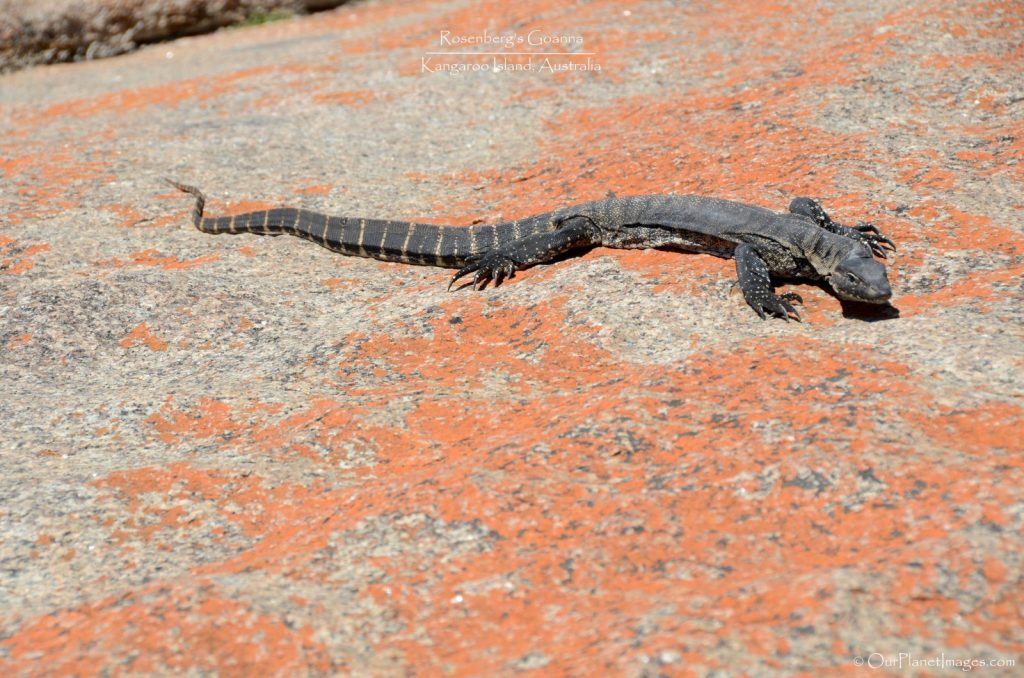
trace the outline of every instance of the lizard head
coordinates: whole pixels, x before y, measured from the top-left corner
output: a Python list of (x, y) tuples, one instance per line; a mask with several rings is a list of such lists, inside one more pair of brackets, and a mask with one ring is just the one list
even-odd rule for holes
[(828, 277), (829, 284), (841, 299), (871, 303), (885, 303), (892, 297), (892, 291), (888, 280), (885, 266), (873, 258), (866, 250), (854, 253), (840, 262)]

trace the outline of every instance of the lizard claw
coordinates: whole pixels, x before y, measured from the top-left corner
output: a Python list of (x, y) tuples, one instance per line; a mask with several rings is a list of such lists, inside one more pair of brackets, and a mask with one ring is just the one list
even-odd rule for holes
[(874, 255), (887, 260), (887, 252), (896, 252), (895, 244), (891, 240), (885, 236), (880, 234), (876, 235), (870, 235), (864, 234), (861, 239), (869, 248)]
[(479, 269), (480, 256), (470, 257), (467, 264), (452, 276), (446, 291), (450, 291), (452, 286), (458, 279)]
[(802, 322), (802, 318), (797, 308), (790, 301), (800, 299), (800, 304), (803, 301), (794, 293), (786, 293), (776, 297), (777, 306), (771, 309), (774, 314), (788, 322), (791, 316), (798, 322)]
[(780, 318), (788, 322), (791, 317), (798, 322), (802, 322), (802, 316), (792, 302), (803, 304), (802, 299), (797, 293), (788, 292), (781, 295), (771, 295), (754, 303), (750, 304), (762, 320), (767, 319), (768, 315)]
[(879, 230), (873, 223), (865, 222), (861, 222), (850, 228), (851, 235), (856, 239), (867, 245), (874, 255), (884, 259), (887, 258), (887, 251), (896, 252), (896, 247), (893, 241), (879, 231)]
[(794, 292), (787, 292), (779, 296), (779, 304), (785, 309), (786, 315), (782, 317), (788, 321), (788, 316), (792, 315), (797, 322), (802, 322), (802, 317), (798, 309), (791, 302), (803, 305), (803, 301), (801, 296)]
[(476, 290), (483, 290), (489, 281), (493, 281), (496, 287), (504, 280), (513, 277), (515, 270), (515, 262), (506, 255), (494, 252), (490, 252), (482, 256), (475, 257), (454, 275), (449, 284), (448, 289), (460, 278), (471, 273), (475, 272), (471, 285)]

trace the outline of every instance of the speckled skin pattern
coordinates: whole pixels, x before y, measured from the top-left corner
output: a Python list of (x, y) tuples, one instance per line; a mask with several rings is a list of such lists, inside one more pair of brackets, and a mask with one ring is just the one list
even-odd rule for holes
[[(869, 659), (1018, 661), (970, 675), (1018, 675), (1023, 648), (1024, 385), (1024, 129), (1020, 3), (972, 1), (720, 3), (371, 0), (312, 17), (163, 44), (104, 61), (45, 67), (0, 76), (0, 517), (0, 675), (416, 675), (729, 676), (964, 675), (924, 664), (867, 668)], [(776, 294), (800, 294), (804, 323), (763, 322), (742, 303), (733, 260), (658, 250), (593, 248), (568, 262), (519, 271), (513, 284), (448, 294), (441, 270), (337, 255), (294, 238), (206, 237), (189, 225), (190, 200), (160, 181), (169, 175), (208, 189), (210, 214), (237, 215), (285, 204), (315, 212), (462, 225), (501, 223), (617, 195), (702, 195), (783, 211), (794, 196), (816, 198), (841, 225), (870, 220), (900, 247), (886, 262), (893, 306), (837, 301), (826, 283), (777, 280)], [(579, 32), (602, 70), (464, 73), (423, 72), (425, 52), (447, 50), (438, 34), (476, 35)]]

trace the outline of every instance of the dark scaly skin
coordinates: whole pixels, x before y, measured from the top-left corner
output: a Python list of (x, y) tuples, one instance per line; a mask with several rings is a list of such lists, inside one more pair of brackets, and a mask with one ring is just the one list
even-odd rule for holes
[(620, 248), (670, 248), (734, 259), (742, 295), (760, 317), (800, 318), (792, 302), (801, 300), (797, 294), (775, 295), (771, 281), (772, 276), (826, 281), (840, 298), (871, 303), (886, 303), (892, 296), (884, 265), (872, 258), (896, 247), (870, 223), (849, 227), (834, 223), (817, 202), (807, 198), (796, 198), (785, 215), (750, 205), (714, 198), (658, 195), (605, 199), (499, 224), (458, 227), (407, 222), (330, 216), (302, 209), (282, 208), (217, 218), (203, 217), (205, 198), (197, 188), (169, 181), (173, 186), (196, 197), (192, 223), (206, 233), (290, 234), (312, 241), (338, 253), (403, 263), (458, 268), (449, 285), (472, 273), (472, 287), (481, 289), (491, 280), (496, 286), (519, 270), (551, 260), (564, 253), (593, 246)]

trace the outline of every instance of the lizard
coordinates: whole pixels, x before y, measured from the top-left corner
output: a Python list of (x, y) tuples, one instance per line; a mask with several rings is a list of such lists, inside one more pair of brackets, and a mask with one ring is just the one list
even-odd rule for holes
[(771, 277), (802, 278), (826, 282), (840, 299), (877, 304), (887, 303), (892, 295), (884, 264), (874, 257), (886, 258), (886, 251), (895, 251), (895, 244), (870, 222), (848, 227), (833, 221), (818, 202), (809, 198), (794, 198), (786, 213), (724, 199), (698, 196), (657, 195), (614, 197), (563, 208), (517, 220), (463, 227), (378, 219), (332, 216), (304, 209), (278, 208), (222, 217), (204, 217), (205, 196), (198, 188), (167, 179), (172, 186), (195, 197), (192, 221), (197, 230), (211, 234), (295, 235), (338, 253), (395, 262), (457, 269), (448, 286), (473, 273), (471, 287), (480, 290), (492, 281), (496, 287), (522, 269), (550, 261), (568, 252), (599, 246), (630, 249), (668, 248), (734, 259), (739, 287), (748, 305), (762, 318), (802, 319), (793, 302), (803, 304), (798, 293), (775, 294)]

